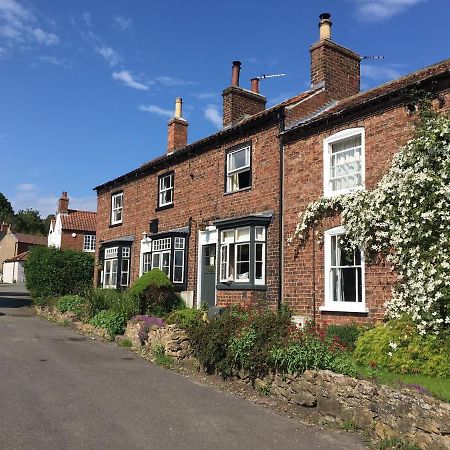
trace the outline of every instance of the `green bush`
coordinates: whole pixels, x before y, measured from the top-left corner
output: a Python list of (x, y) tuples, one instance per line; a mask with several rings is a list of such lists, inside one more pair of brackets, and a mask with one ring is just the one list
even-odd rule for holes
[(58, 249), (51, 247), (37, 247), (32, 248), (28, 259), (25, 263), (25, 271), (26, 285), (33, 298), (59, 296), (70, 294), (78, 294), (85, 290), (87, 286), (92, 285), (94, 264), (94, 260), (92, 255), (81, 251), (65, 250)]
[(99, 312), (91, 319), (89, 323), (94, 326), (100, 328), (106, 329), (111, 339), (118, 334), (123, 334), (126, 325), (126, 321), (123, 316), (122, 316), (116, 312), (109, 310), (104, 310)]
[(357, 363), (374, 367), (378, 367), (399, 373), (415, 373), (430, 376), (450, 377), (450, 332), (443, 332), (439, 335), (431, 334), (420, 335), (415, 324), (406, 316), (401, 319), (393, 320), (367, 331), (358, 338), (354, 353), (354, 357)]
[(58, 303), (57, 303), (56, 307), (62, 314), (69, 311), (75, 313), (81, 319), (84, 315), (86, 310), (86, 306), (84, 298), (83, 298), (78, 295), (65, 295), (59, 299)]
[(158, 269), (154, 269), (145, 273), (135, 281), (128, 291), (128, 293), (139, 301), (139, 314), (158, 315), (164, 315), (181, 306), (182, 302), (180, 298), (174, 291), (173, 285), (164, 272)]
[(332, 338), (337, 337), (349, 350), (353, 351), (355, 347), (356, 341), (361, 333), (365, 331), (366, 327), (353, 323), (346, 325), (328, 325), (326, 330), (326, 334), (328, 338)]
[(191, 308), (180, 308), (182, 309), (177, 309), (168, 314), (164, 321), (168, 324), (174, 324), (181, 328), (186, 330), (188, 329), (197, 327), (202, 324), (202, 320), (204, 313), (202, 310)]
[(84, 294), (88, 317), (92, 317), (102, 310), (110, 310), (115, 312), (122, 316), (126, 320), (128, 320), (139, 312), (139, 300), (135, 297), (127, 292), (122, 292), (111, 289), (88, 289)]

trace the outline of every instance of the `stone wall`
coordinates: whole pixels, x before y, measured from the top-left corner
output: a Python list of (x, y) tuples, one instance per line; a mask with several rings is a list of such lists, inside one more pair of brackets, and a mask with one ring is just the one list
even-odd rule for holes
[(272, 379), (271, 394), (301, 409), (307, 410), (309, 414), (318, 416), (329, 422), (346, 423), (363, 430), (373, 431), (380, 438), (400, 437), (425, 449), (450, 449), (450, 404), (444, 403), (410, 389), (399, 390), (327, 371), (307, 371), (301, 376), (288, 376), (284, 378), (278, 375)]
[(189, 344), (187, 335), (185, 331), (175, 326), (177, 325), (168, 325), (165, 327), (152, 330), (149, 334), (148, 341), (148, 345), (160, 345), (164, 346), (165, 354), (178, 360), (182, 360), (190, 356), (192, 352), (191, 348)]

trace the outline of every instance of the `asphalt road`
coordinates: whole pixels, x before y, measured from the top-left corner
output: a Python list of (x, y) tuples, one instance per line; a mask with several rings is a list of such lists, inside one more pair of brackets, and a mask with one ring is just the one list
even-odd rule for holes
[(325, 431), (312, 427), (308, 427), (245, 400), (195, 382), (171, 371), (160, 368), (113, 344), (94, 341), (69, 329), (55, 325), (34, 316), (22, 286), (0, 284), (0, 449), (20, 449), (253, 449), (364, 449), (361, 437), (349, 433)]

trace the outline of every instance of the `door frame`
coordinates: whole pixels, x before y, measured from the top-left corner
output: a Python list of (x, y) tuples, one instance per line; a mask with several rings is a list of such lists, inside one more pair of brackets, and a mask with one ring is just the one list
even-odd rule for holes
[(214, 303), (217, 304), (217, 287), (216, 287), (218, 264), (217, 256), (218, 252), (218, 234), (217, 230), (215, 226), (208, 226), (205, 231), (199, 231), (198, 239), (197, 270), (197, 294), (196, 299), (197, 309), (200, 309), (201, 305), (201, 295), (202, 273), (202, 251), (204, 245), (212, 244), (216, 244), (215, 272), (214, 299)]

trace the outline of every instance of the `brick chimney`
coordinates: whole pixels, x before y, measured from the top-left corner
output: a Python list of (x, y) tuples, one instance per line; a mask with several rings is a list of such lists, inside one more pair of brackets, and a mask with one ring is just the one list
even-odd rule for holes
[(265, 109), (266, 102), (266, 98), (259, 93), (259, 84), (252, 80), (252, 90), (247, 90), (239, 86), (239, 82), (241, 63), (240, 61), (233, 61), (232, 70), (232, 77), (231, 86), (225, 89), (222, 94), (223, 98), (223, 126), (226, 127), (236, 124), (246, 116), (253, 115), (262, 111)]
[(331, 99), (338, 100), (359, 93), (360, 89), (360, 63), (361, 59), (358, 54), (338, 44), (334, 43), (331, 39), (331, 27), (332, 25), (330, 13), (324, 13), (320, 15), (319, 30), (319, 41), (315, 43), (310, 47), (311, 59), (311, 85), (314, 87), (323, 84)]
[(69, 199), (67, 193), (68, 192), (63, 191), (61, 196), (59, 200), (58, 199), (58, 204), (57, 213), (64, 214), (68, 214)]
[(167, 152), (168, 154), (172, 153), (176, 150), (185, 147), (187, 144), (187, 133), (188, 123), (182, 116), (182, 99), (178, 97), (175, 103), (175, 111), (174, 118), (168, 122), (168, 141)]

